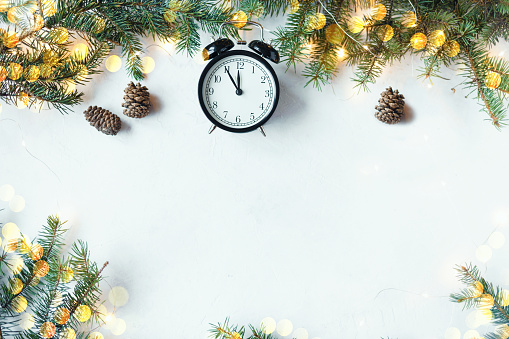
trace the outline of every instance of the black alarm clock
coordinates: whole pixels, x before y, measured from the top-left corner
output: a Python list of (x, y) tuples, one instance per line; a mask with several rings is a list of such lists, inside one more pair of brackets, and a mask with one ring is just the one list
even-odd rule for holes
[[(269, 120), (275, 111), (279, 101), (280, 89), (278, 79), (274, 70), (267, 60), (277, 64), (280, 60), (279, 53), (271, 45), (264, 42), (263, 35), (263, 28), (259, 23), (247, 21), (247, 24), (259, 27), (261, 31), (261, 40), (251, 41), (248, 46), (251, 50), (231, 50), (235, 45), (229, 38), (220, 38), (207, 46), (203, 51), (203, 60), (210, 60), (201, 75), (198, 86), (198, 94), (201, 107), (205, 115), (213, 124), (209, 132), (210, 134), (218, 127), (229, 132), (242, 133), (259, 129), (265, 137), (265, 132), (262, 126)], [(221, 37), (224, 25), (240, 23), (236, 21), (222, 23), (220, 31)], [(245, 41), (240, 41), (238, 45), (246, 45)]]

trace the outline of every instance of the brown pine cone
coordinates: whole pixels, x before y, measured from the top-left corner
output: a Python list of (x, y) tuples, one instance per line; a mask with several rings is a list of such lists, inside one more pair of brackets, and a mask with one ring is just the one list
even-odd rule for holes
[(98, 130), (103, 133), (109, 135), (116, 135), (121, 128), (121, 122), (120, 118), (116, 115), (107, 110), (100, 107), (94, 106), (90, 106), (84, 113), (85, 117), (88, 122)]
[(403, 95), (399, 94), (398, 90), (393, 92), (392, 87), (388, 87), (385, 91), (381, 93), (381, 97), (379, 100), (379, 105), (375, 106), (376, 111), (374, 116), (379, 120), (388, 124), (395, 124), (400, 122), (404, 114), (403, 109), (405, 104)]
[(150, 95), (148, 91), (147, 87), (143, 86), (139, 83), (135, 85), (133, 82), (130, 82), (128, 86), (125, 90), (125, 94), (124, 98), (125, 102), (121, 105), (125, 108), (123, 112), (126, 116), (133, 118), (143, 118), (149, 114), (150, 102)]

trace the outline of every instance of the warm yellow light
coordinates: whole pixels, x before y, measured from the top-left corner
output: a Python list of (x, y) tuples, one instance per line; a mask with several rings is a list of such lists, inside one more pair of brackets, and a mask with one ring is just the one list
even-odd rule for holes
[(19, 39), (15, 31), (11, 33), (9, 32), (5, 32), (3, 36), (3, 44), (8, 48), (12, 48), (16, 46), (19, 41)]
[(445, 33), (441, 30), (436, 30), (431, 32), (428, 41), (429, 39), (430, 44), (431, 44), (435, 47), (439, 47), (443, 45), (445, 43), (446, 39)]
[(65, 93), (67, 94), (71, 94), (75, 91), (76, 87), (75, 81), (71, 79), (69, 79), (63, 82), (65, 89)]
[(145, 74), (151, 73), (155, 68), (155, 63), (154, 59), (148, 56), (141, 58), (142, 64), (142, 72)]
[(491, 71), (486, 75), (485, 82), (486, 86), (491, 89), (496, 89), (500, 86), (501, 82), (501, 76), (499, 73), (492, 71)]
[(384, 19), (387, 13), (387, 9), (386, 8), (383, 4), (380, 3), (371, 8), (371, 16), (373, 19), (378, 21)]
[(287, 13), (290, 14), (294, 14), (299, 10), (300, 6), (299, 1), (297, 0), (293, 0), (290, 5), (287, 9)]
[(73, 279), (74, 273), (71, 267), (64, 267), (62, 271), (62, 282), (64, 283), (68, 283)]
[(126, 324), (124, 320), (119, 318), (117, 318), (115, 322), (111, 325), (111, 331), (114, 335), (118, 336), (123, 334), (126, 330)]
[(482, 294), (481, 297), (481, 303), (480, 305), (481, 307), (490, 308), (494, 305), (494, 298), (489, 294)]
[(361, 17), (357, 16), (352, 16), (348, 22), (348, 26), (349, 30), (353, 33), (357, 33), (361, 32), (364, 28), (365, 23), (363, 19)]
[(16, 63), (10, 63), (7, 68), (8, 77), (12, 80), (17, 80), (22, 76), (23, 72), (23, 68), (20, 64)]
[(74, 317), (80, 322), (85, 322), (89, 320), (91, 316), (91, 312), (90, 308), (86, 305), (81, 305), (76, 308), (74, 315)]
[(301, 53), (305, 55), (310, 55), (312, 51), (312, 47), (311, 43), (306, 43), (308, 44), (303, 44), (302, 47)]
[(104, 336), (99, 332), (93, 332), (86, 338), (89, 339), (104, 339)]
[(389, 25), (383, 25), (379, 30), (379, 35), (381, 40), (385, 42), (391, 40), (394, 35), (394, 31), (392, 27)]
[(308, 339), (309, 337), (308, 331), (305, 329), (303, 328), (299, 328), (295, 330), (292, 335), (292, 339)]
[(55, 1), (53, 0), (41, 0), (42, 9), (41, 7), (41, 9), (44, 17), (50, 17), (54, 15), (56, 13), (57, 9), (57, 5)]
[(282, 319), (284, 320), (280, 320), (277, 325), (277, 330), (278, 334), (282, 336), (286, 336), (290, 334), (291, 333), (293, 329), (293, 325), (290, 320), (286, 319)]
[(17, 295), (13, 300), (12, 299), (11, 305), (13, 309), (16, 313), (21, 313), (25, 311), (27, 307), (27, 300), (25, 297)]
[(51, 322), (46, 322), (42, 324), (40, 329), (40, 333), (42, 337), (47, 339), (51, 338), (55, 335), (56, 331), (56, 329), (55, 325)]
[(70, 317), (70, 313), (66, 308), (62, 307), (56, 310), (54, 318), (55, 320), (59, 325), (64, 325), (68, 321)]
[(345, 37), (345, 34), (342, 28), (341, 28), (336, 24), (335, 23), (330, 25), (326, 28), (325, 36), (327, 41), (332, 44), (338, 44), (342, 43)]
[(230, 20), (231, 21), (236, 21), (239, 23), (235, 23), (234, 26), (238, 28), (241, 28), (245, 26), (247, 22), (247, 17), (246, 13), (240, 10), (233, 14)]
[(422, 33), (416, 33), (411, 37), (410, 42), (411, 46), (415, 49), (418, 50), (423, 49), (426, 45), (427, 41), (427, 37)]
[(34, 264), (33, 269), (34, 275), (40, 278), (46, 276), (49, 271), (49, 266), (47, 262), (43, 260), (39, 260)]
[(17, 278), (14, 278), (10, 280), (10, 284), (9, 289), (11, 294), (15, 295), (19, 294), (22, 290), (23, 288), (23, 284), (21, 280)]
[(458, 42), (454, 40), (450, 40), (452, 41), (447, 42), (444, 47), (445, 53), (450, 57), (454, 57), (458, 54), (460, 50), (460, 46)]
[(19, 238), (21, 235), (19, 230), (16, 224), (15, 224), (11, 222), (7, 222), (2, 228), (2, 234), (5, 239)]
[(417, 19), (416, 15), (413, 11), (409, 11), (405, 13), (404, 13), (402, 17), (402, 24), (403, 26), (408, 28), (415, 27), (416, 25)]
[(273, 318), (269, 317), (265, 317), (267, 318), (262, 319), (260, 326), (260, 327), (265, 334), (269, 334), (273, 333), (276, 329), (276, 322)]
[(127, 290), (124, 287), (120, 286), (116, 286), (111, 289), (108, 295), (108, 298), (111, 303), (115, 306), (121, 306), (126, 305), (129, 299), (129, 294)]
[(82, 43), (77, 43), (79, 44), (76, 44), (72, 52), (72, 57), (77, 60), (79, 61), (83, 61), (87, 57), (89, 50), (88, 52), (88, 47), (86, 44)]
[(111, 72), (116, 72), (120, 70), (122, 66), (122, 60), (119, 56), (115, 55), (112, 55), (108, 57), (105, 62), (106, 69)]

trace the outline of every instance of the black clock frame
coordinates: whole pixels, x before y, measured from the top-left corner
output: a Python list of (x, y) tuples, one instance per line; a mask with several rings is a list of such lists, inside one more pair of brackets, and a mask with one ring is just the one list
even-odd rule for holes
[[(202, 110), (208, 119), (216, 126), (227, 131), (237, 133), (246, 133), (257, 129), (262, 126), (271, 118), (277, 107), (279, 100), (280, 89), (278, 77), (270, 64), (260, 56), (252, 52), (243, 50), (231, 50), (221, 54), (210, 61), (202, 72), (198, 86), (198, 96)], [(241, 55), (250, 57), (255, 59), (266, 67), (273, 77), (275, 84), (275, 94), (273, 107), (271, 111), (263, 120), (252, 126), (244, 128), (234, 128), (224, 125), (213, 117), (209, 112), (203, 97), (203, 87), (205, 80), (205, 76), (212, 67), (223, 59), (233, 55)]]

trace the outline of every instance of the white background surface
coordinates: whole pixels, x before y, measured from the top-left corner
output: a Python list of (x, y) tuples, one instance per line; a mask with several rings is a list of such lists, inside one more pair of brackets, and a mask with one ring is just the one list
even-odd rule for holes
[[(416, 78), (419, 62), (411, 57), (387, 70), (370, 92), (354, 95), (351, 70), (342, 65), (336, 81), (322, 92), (303, 87), (306, 80), (292, 72), (286, 73), (284, 64), (275, 67), (283, 90), (279, 108), (266, 127), (267, 139), (257, 132), (239, 135), (219, 130), (208, 136), (210, 124), (200, 110), (196, 92), (198, 78), (204, 66), (182, 56), (169, 56), (157, 47), (149, 47), (146, 53), (156, 60), (156, 69), (146, 79), (156, 109), (147, 117), (138, 121), (121, 115), (122, 92), (129, 80), (123, 71), (96, 76), (86, 91), (85, 103), (67, 116), (51, 110), (37, 113), (4, 105), (0, 121), (0, 185), (11, 184), (26, 201), (26, 208), (17, 214), (9, 210), (7, 202), (0, 202), (1, 220), (14, 222), (32, 238), (50, 213), (70, 221), (69, 243), (80, 237), (89, 243), (93, 259), (100, 263), (110, 260), (107, 275), (110, 286), (123, 285), (130, 293), (129, 303), (116, 313), (128, 323), (124, 338), (205, 338), (209, 322), (218, 322), (230, 315), (233, 322), (258, 324), (262, 318), (289, 319), (296, 328), (306, 328), (310, 338), (443, 338), (449, 326), (459, 328), (462, 336), (469, 328), (465, 322), (466, 313), (448, 301), (448, 294), (458, 289), (453, 266), (471, 261), (480, 265), (490, 279), (508, 288), (507, 246), (493, 251), (493, 258), (483, 265), (474, 254), (496, 228), (509, 237), (506, 223), (509, 204), (508, 130), (496, 131), (473, 99), (464, 99), (466, 92), (450, 90), (462, 80), (450, 69), (444, 73), (451, 81), (437, 80), (432, 88)], [(410, 120), (392, 127), (381, 123), (372, 116), (380, 93), (391, 84), (406, 96)], [(115, 137), (102, 135), (88, 124), (81, 113), (90, 105), (99, 105), (122, 116), (123, 130)], [(106, 339), (115, 337), (105, 329)], [(476, 328), (482, 334), (486, 327)]]

